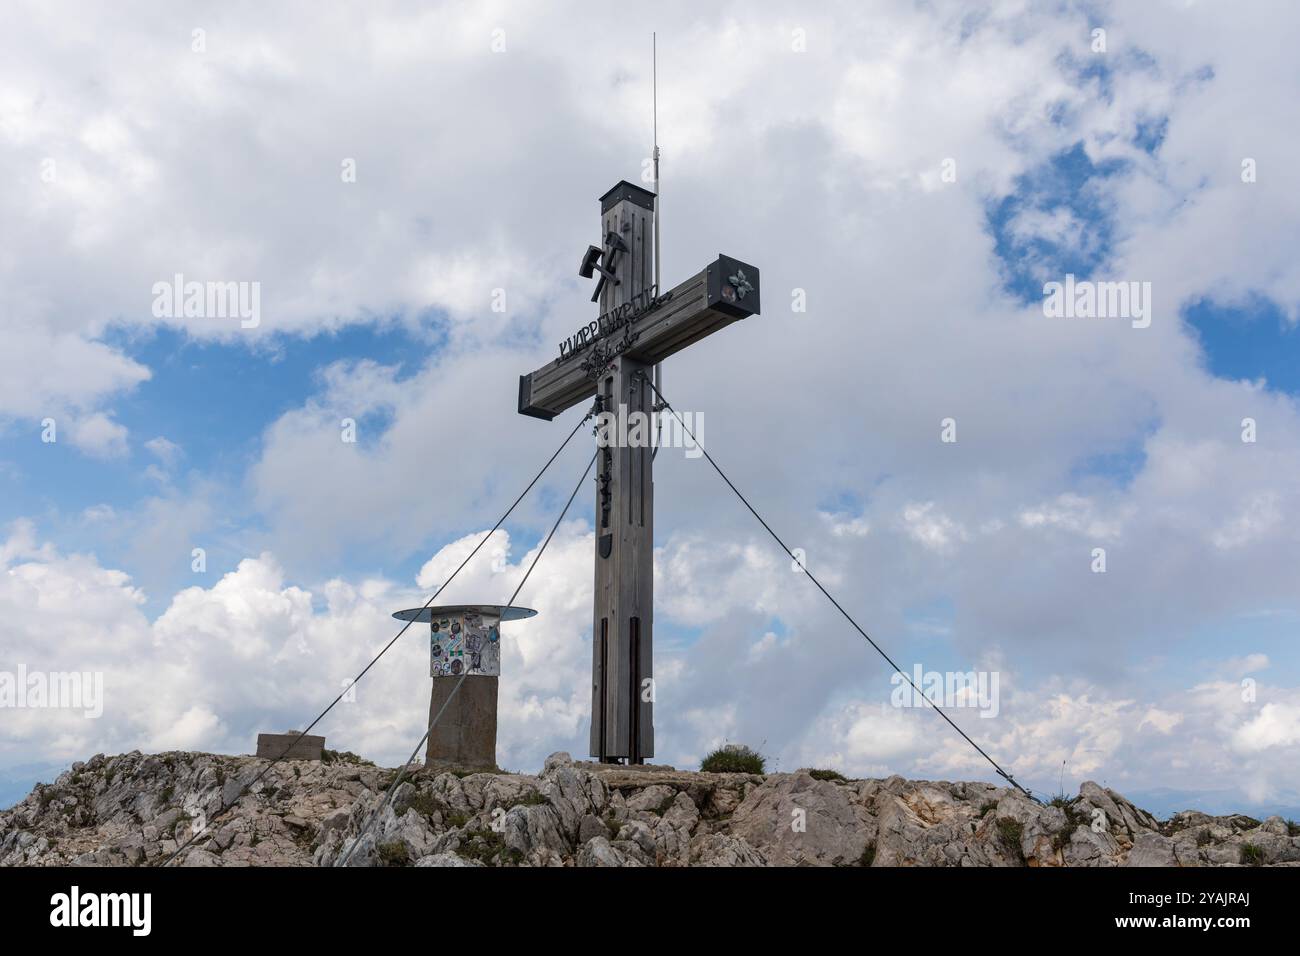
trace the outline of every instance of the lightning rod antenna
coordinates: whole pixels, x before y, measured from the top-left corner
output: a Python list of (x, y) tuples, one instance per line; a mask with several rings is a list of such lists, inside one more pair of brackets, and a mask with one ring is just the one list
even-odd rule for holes
[[(652, 156), (655, 198), (653, 217), (654, 249), (653, 251), (655, 296), (662, 293), (660, 282), (660, 152), (657, 135), (657, 34), (652, 31), (652, 110), (653, 144)], [(662, 389), (662, 363), (656, 363), (653, 370), (653, 380), (656, 390)], [(656, 444), (652, 452), (652, 457), (657, 454), (662, 425), (662, 415), (656, 415)]]

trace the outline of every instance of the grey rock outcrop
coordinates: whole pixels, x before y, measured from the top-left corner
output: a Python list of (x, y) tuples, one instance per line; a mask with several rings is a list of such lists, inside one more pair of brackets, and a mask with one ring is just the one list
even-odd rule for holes
[(1131, 866), (1300, 865), (1300, 829), (1277, 817), (1262, 822), (1241, 815), (1211, 816), (1189, 810), (1161, 823), (1114, 791), (1086, 781), (1075, 798), (1045, 805), (993, 784), (888, 779), (850, 780), (829, 773), (720, 774), (575, 762), (568, 754), (553, 754), (538, 775), (418, 770), (403, 781), (366, 831), (396, 774), (347, 755), (322, 762), (286, 761), (269, 767), (265, 759), (192, 753), (131, 753), (78, 763), (51, 784), (39, 784), (21, 804), (0, 813), (0, 865), (154, 866), (195, 836), (176, 862), (186, 866), (299, 865), (404, 866)]

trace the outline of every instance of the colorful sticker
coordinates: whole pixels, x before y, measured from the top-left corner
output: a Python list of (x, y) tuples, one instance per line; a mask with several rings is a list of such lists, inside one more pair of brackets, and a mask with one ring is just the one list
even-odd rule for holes
[(431, 675), (435, 677), (465, 674), (469, 675), (500, 676), (500, 647), (499, 618), (492, 616), (485, 617), (481, 612), (471, 612), (460, 618), (440, 619), (431, 623)]

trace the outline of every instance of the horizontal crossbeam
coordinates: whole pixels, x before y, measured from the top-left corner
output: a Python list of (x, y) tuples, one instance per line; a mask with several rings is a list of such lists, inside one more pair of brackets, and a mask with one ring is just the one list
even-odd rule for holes
[(647, 296), (642, 311), (634, 302), (615, 310), (584, 326), (561, 346), (561, 356), (533, 372), (520, 376), (518, 412), (549, 420), (563, 411), (594, 396), (598, 374), (603, 366), (620, 354), (646, 363), (657, 363), (735, 321), (760, 312), (759, 269), (721, 254), (712, 264), (660, 297)]

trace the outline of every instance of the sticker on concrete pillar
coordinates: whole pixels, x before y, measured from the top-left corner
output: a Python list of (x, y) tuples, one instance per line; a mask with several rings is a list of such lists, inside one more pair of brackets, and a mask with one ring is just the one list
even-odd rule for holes
[(478, 612), (469, 612), (462, 617), (433, 621), (431, 628), (431, 677), (457, 676), (461, 674), (487, 676), (500, 676), (500, 648), (499, 617), (485, 616)]
[(431, 660), (430, 673), (432, 677), (452, 676), (451, 660), (463, 654), (460, 648), (462, 637), (456, 636), (460, 630), (459, 621), (453, 618), (431, 621)]

